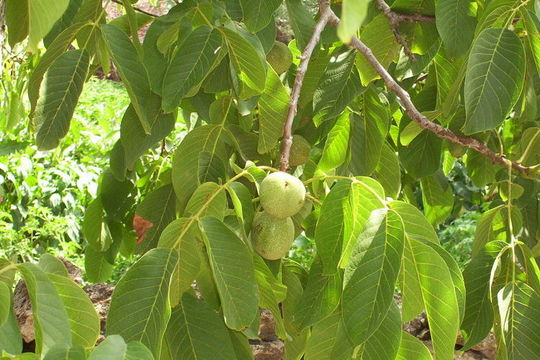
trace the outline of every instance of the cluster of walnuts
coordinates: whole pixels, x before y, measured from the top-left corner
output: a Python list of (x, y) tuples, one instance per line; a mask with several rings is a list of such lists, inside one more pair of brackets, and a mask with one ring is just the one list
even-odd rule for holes
[(254, 218), (251, 236), (253, 246), (256, 252), (264, 258), (270, 260), (276, 260), (285, 256), (290, 248), (295, 237), (295, 231), (293, 222), (291, 218), (302, 209), (306, 195), (306, 191), (302, 182), (297, 178), (285, 172), (276, 172), (267, 176), (262, 182), (260, 188), (260, 201), (263, 211), (259, 212)]

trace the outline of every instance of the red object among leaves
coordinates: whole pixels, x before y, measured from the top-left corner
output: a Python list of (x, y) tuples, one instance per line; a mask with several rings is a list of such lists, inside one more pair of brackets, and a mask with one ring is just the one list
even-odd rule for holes
[(137, 236), (137, 240), (136, 241), (138, 244), (144, 241), (144, 240), (147, 230), (151, 228), (154, 224), (148, 220), (136, 214), (134, 217), (133, 222), (133, 228)]

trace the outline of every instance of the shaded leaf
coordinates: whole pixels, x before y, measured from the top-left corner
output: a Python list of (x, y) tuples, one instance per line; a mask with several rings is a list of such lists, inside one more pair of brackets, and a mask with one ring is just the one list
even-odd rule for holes
[(169, 223), (175, 219), (176, 199), (172, 184), (167, 184), (147, 194), (141, 203), (139, 203), (135, 211), (135, 215), (133, 221), (133, 227), (137, 235), (137, 243), (135, 247), (136, 252), (143, 253), (148, 250), (157, 246), (159, 238), (162, 232)]
[(472, 13), (473, 9), (471, 0), (439, 0), (435, 2), (435, 14), (437, 29), (442, 39), (448, 54), (453, 57), (458, 57), (466, 53), (472, 41), (476, 25), (476, 19)]
[(309, 272), (306, 286), (302, 295), (295, 307), (293, 313), (293, 323), (298, 329), (302, 329), (312, 325), (322, 320), (334, 312), (340, 301), (342, 285), (341, 272), (329, 276), (323, 275), (323, 268), (321, 260), (318, 256), (314, 261)]
[(184, 360), (209, 359), (220, 359), (227, 360), (236, 358), (231, 341), (229, 337), (228, 330), (223, 321), (215, 311), (202, 300), (198, 300), (191, 294), (185, 293), (182, 297), (181, 303), (173, 310), (169, 324), (165, 335), (168, 341), (172, 359)]
[(50, 150), (57, 146), (60, 140), (67, 134), (73, 113), (88, 73), (90, 57), (88, 53), (84, 50), (72, 50), (66, 52), (55, 59), (46, 72), (44, 82), (40, 89), (40, 95), (36, 107), (33, 120), (36, 127), (36, 142), (40, 150)]
[(274, 12), (282, 2), (282, 0), (240, 0), (240, 5), (242, 9), (243, 13), (244, 22), (249, 30), (252, 32), (257, 32), (267, 26), (274, 18)]
[(337, 270), (337, 266), (340, 260), (343, 243), (343, 239), (346, 227), (345, 222), (353, 220), (345, 218), (344, 210), (344, 206), (351, 189), (351, 182), (347, 180), (342, 180), (336, 183), (323, 202), (319, 219), (315, 232), (315, 242), (317, 246), (318, 254), (325, 270), (322, 272), (326, 275), (335, 274)]
[(283, 125), (286, 119), (289, 105), (289, 95), (275, 71), (269, 65), (267, 72), (265, 87), (263, 93), (259, 99), (259, 109), (260, 113), (259, 120), (259, 140), (257, 149), (259, 153), (266, 153), (275, 147), (278, 142), (277, 140), (281, 137), (283, 130)]
[(212, 217), (206, 217), (201, 220), (201, 228), (212, 270), (222, 305), (225, 322), (229, 328), (236, 330), (242, 330), (250, 325), (258, 312), (258, 302), (257, 285), (255, 280), (252, 256), (246, 245), (221, 221)]
[(174, 56), (171, 61), (164, 76), (162, 94), (163, 98), (162, 107), (167, 112), (171, 112), (179, 106), (182, 99), (194, 89), (201, 85), (201, 84), (212, 68), (217, 65), (217, 61), (221, 58), (221, 53), (222, 39), (219, 30), (213, 30), (207, 26), (202, 26), (197, 28), (192, 32), (188, 36), (177, 49)]

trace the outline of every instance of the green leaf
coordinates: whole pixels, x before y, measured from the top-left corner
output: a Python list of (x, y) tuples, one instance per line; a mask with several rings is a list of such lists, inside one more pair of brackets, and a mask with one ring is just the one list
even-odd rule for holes
[(435, 2), (435, 14), (437, 29), (442, 39), (448, 54), (452, 57), (458, 57), (466, 53), (473, 39), (476, 23), (476, 18), (472, 15), (473, 7), (472, 1), (468, 0), (439, 0)]
[(89, 281), (94, 283), (99, 282), (107, 282), (112, 274), (114, 268), (113, 264), (109, 263), (105, 257), (105, 253), (99, 251), (95, 249), (88, 245), (85, 250), (85, 269), (86, 275)]
[[(371, 21), (363, 30), (359, 38), (372, 50), (373, 54), (386, 69), (392, 62), (399, 52), (400, 46), (396, 41), (388, 20), (385, 15), (380, 14)], [(369, 62), (362, 56), (358, 56), (356, 59), (356, 65), (359, 71), (361, 80), (363, 85), (366, 86), (372, 81), (380, 77), (375, 71)]]
[(519, 156), (518, 161), (527, 166), (532, 166), (540, 164), (540, 127), (528, 127), (521, 135), (519, 141), (516, 147), (513, 152), (516, 156)]
[[(405, 224), (405, 256), (402, 269), (403, 276), (407, 279), (404, 284), (415, 284), (410, 290), (419, 290), (419, 294), (415, 294), (423, 304), (428, 318), (435, 356), (438, 359), (453, 359), (454, 346), (459, 326), (459, 306), (451, 273), (443, 258), (430, 246), (420, 241), (415, 240), (409, 236)], [(403, 299), (412, 294), (403, 287)]]
[[(508, 209), (506, 205), (501, 205), (484, 212), (477, 223), (472, 249), (472, 256), (473, 258), (479, 254), (487, 243), (494, 240), (502, 240), (504, 241), (510, 238), (508, 226)], [(512, 221), (515, 226), (521, 222), (519, 209), (512, 206), (511, 211)]]
[(150, 85), (154, 93), (159, 94), (162, 87), (164, 75), (167, 69), (168, 62), (166, 57), (161, 52), (158, 46), (159, 40), (162, 34), (170, 28), (170, 24), (166, 21), (154, 20), (151, 24), (147, 31), (142, 45), (143, 47), (143, 63), (146, 69), (152, 69), (152, 71), (149, 75)]
[(362, 359), (369, 360), (395, 360), (400, 346), (400, 341), (402, 336), (401, 325), (401, 314), (398, 307), (394, 301), (392, 300), (389, 308), (381, 322), (380, 326), (371, 334), (364, 346), (362, 354)]
[(342, 304), (342, 315), (347, 333), (353, 345), (359, 345), (366, 341), (381, 324), (393, 300), (394, 289), (400, 266), (403, 249), (403, 227), (400, 217), (395, 213), (382, 209), (372, 212), (367, 224), (357, 240), (344, 275), (344, 286)]
[(417, 178), (431, 175), (439, 169), (441, 161), (442, 147), (442, 139), (438, 137), (429, 131), (424, 131), (414, 138), (414, 139), (407, 147), (399, 146), (400, 159), (408, 173)]
[(303, 50), (311, 38), (312, 30), (315, 24), (315, 22), (312, 16), (309, 11), (306, 7), (301, 0), (285, 0), (285, 2), (290, 20), (290, 24), (292, 29), (294, 33), (294, 37), (300, 50)]
[(192, 216), (201, 218), (205, 216), (211, 216), (221, 220), (223, 220), (227, 206), (227, 198), (222, 186), (212, 182), (208, 182), (199, 186), (193, 194), (188, 203), (185, 210), (185, 216)]
[(159, 239), (166, 226), (174, 220), (176, 216), (175, 208), (176, 202), (176, 198), (172, 184), (167, 184), (147, 194), (141, 203), (137, 207), (135, 211), (135, 215), (151, 223), (151, 227), (146, 230), (142, 233), (138, 233), (137, 243), (135, 247), (137, 253), (143, 253), (152, 248), (156, 247)]
[(66, 267), (62, 261), (58, 258), (50, 254), (44, 253), (46, 254), (41, 255), (39, 261), (39, 266), (44, 272), (59, 275), (67, 278), (69, 276)]
[(163, 108), (166, 112), (170, 112), (174, 110), (179, 106), (182, 99), (187, 95), (191, 93), (193, 89), (199, 87), (212, 68), (216, 66), (221, 58), (222, 39), (219, 31), (206, 26), (201, 26), (192, 31), (177, 50), (168, 67), (163, 80), (163, 86), (162, 93), (163, 99), (162, 104)]
[(464, 337), (463, 350), (466, 350), (482, 341), (486, 337), (493, 326), (494, 315), (490, 297), (490, 275), (495, 259), (499, 253), (506, 244), (503, 242), (496, 241), (487, 243), (484, 249), (478, 254), (472, 258), (465, 268), (463, 273), (466, 289), (466, 298), (465, 313), (463, 321), (461, 325), (461, 331)]
[(341, 295), (342, 287), (341, 272), (329, 276), (323, 275), (323, 266), (320, 257), (316, 257), (310, 269), (308, 276), (307, 283), (301, 298), (296, 305), (293, 312), (293, 323), (300, 330), (312, 325), (327, 317), (335, 311), (339, 303)]
[(34, 113), (35, 108), (39, 95), (40, 86), (41, 86), (44, 75), (54, 61), (66, 51), (80, 30), (91, 24), (87, 22), (81, 22), (72, 25), (68, 28), (61, 32), (47, 48), (47, 50), (43, 55), (31, 75), (28, 84), (28, 95), (31, 106), (31, 113)]
[(406, 233), (414, 240), (425, 242), (432, 242), (438, 244), (439, 242), (437, 235), (433, 227), (416, 207), (407, 203), (399, 201), (392, 201), (389, 205), (391, 209), (395, 210), (401, 217), (404, 223)]
[(225, 322), (230, 329), (241, 330), (248, 327), (258, 313), (258, 302), (257, 285), (254, 274), (253, 259), (247, 246), (221, 221), (212, 217), (206, 217), (201, 220), (201, 227), (210, 263), (222, 305)]
[(181, 303), (173, 310), (170, 321), (167, 328), (166, 337), (170, 345), (171, 355), (172, 359), (192, 360), (203, 359), (221, 359), (225, 360), (236, 359), (233, 347), (228, 332), (227, 328), (218, 314), (207, 304), (203, 300), (198, 300), (191, 294), (185, 293), (182, 297)]
[(345, 218), (344, 209), (345, 203), (351, 190), (351, 182), (348, 180), (342, 180), (336, 183), (323, 202), (319, 219), (315, 232), (315, 241), (320, 259), (324, 267), (323, 274), (328, 275), (335, 274), (341, 255), (345, 230), (345, 222), (353, 220)]
[[(305, 357), (306, 360), (342, 360), (349, 359), (352, 354), (352, 346), (344, 335), (342, 319), (341, 314), (337, 312), (314, 325), (306, 346)], [(346, 353), (346, 357), (342, 358), (344, 352)], [(337, 353), (340, 353), (338, 358)]]
[(406, 332), (402, 332), (400, 345), (396, 359), (397, 360), (408, 360), (412, 359), (419, 360), (432, 360), (431, 354), (427, 347), (418, 339), (412, 335)]
[(471, 134), (495, 128), (502, 123), (516, 101), (523, 88), (525, 69), (525, 53), (520, 39), (510, 30), (491, 28), (481, 32), (474, 42), (470, 53), (464, 87), (465, 105), (467, 117), (463, 130), (465, 134)]
[(9, 315), (11, 311), (11, 290), (6, 283), (0, 281), (0, 328), (5, 324), (8, 319)]
[(267, 309), (272, 312), (276, 325), (275, 331), (277, 336), (281, 338), (287, 338), (287, 334), (285, 330), (283, 319), (281, 315), (280, 304), (286, 297), (287, 289), (284, 285), (275, 278), (265, 262), (260, 256), (256, 255), (254, 256), (255, 276), (258, 286), (259, 298), (259, 308)]
[(28, 46), (30, 51), (35, 52), (39, 43), (52, 28), (58, 19), (63, 15), (69, 4), (69, 0), (59, 0), (52, 3), (45, 0), (9, 0), (7, 3), (6, 16), (6, 21), (10, 29), (9, 36), (9, 41), (11, 46), (25, 39), (28, 34), (29, 40)]
[(237, 217), (243, 221), (245, 230), (248, 233), (254, 217), (255, 211), (252, 201), (252, 195), (247, 187), (241, 183), (237, 182), (232, 182), (227, 185), (227, 190), (230, 194)]
[(24, 40), (28, 36), (29, 26), (28, 5), (28, 0), (5, 0), (5, 23), (9, 29), (8, 36), (9, 46), (14, 47), (18, 43)]
[(189, 289), (199, 272), (201, 259), (201, 249), (199, 244), (201, 235), (198, 230), (197, 222), (191, 218), (180, 218), (170, 223), (163, 231), (160, 238), (158, 246), (160, 248), (174, 249), (178, 252), (179, 258), (172, 277), (170, 290), (171, 304), (175, 305), (179, 303), (182, 293)]
[(368, 87), (363, 96), (364, 104), (363, 111), (363, 116), (352, 116), (351, 121), (350, 152), (351, 158), (349, 167), (354, 175), (369, 175), (375, 170), (380, 159), (383, 148), (384, 141), (390, 127), (390, 117), (388, 101), (381, 95), (379, 95), (374, 87)]
[(370, 0), (344, 0), (342, 4), (342, 13), (341, 20), (338, 26), (337, 33), (340, 39), (344, 43), (349, 43), (360, 27), (364, 22), (367, 16)]
[(249, 30), (254, 33), (266, 27), (270, 22), (274, 20), (274, 13), (283, 1), (281, 0), (240, 0), (240, 5), (242, 9), (244, 22)]
[(126, 273), (119, 281), (113, 293), (107, 321), (107, 335), (119, 334), (127, 341), (140, 341), (150, 349), (155, 357), (159, 358), (161, 344), (170, 315), (169, 300), (169, 288), (171, 276), (178, 259), (177, 251), (166, 249), (152, 249), (139, 259)]
[(356, 245), (358, 237), (364, 229), (372, 212), (372, 211), (386, 207), (384, 206), (384, 192), (379, 184), (375, 180), (365, 177), (359, 177), (351, 183), (351, 188), (347, 199), (344, 204), (344, 232), (341, 256), (339, 264), (340, 268), (346, 268), (349, 262), (351, 253)]
[(19, 328), (17, 319), (14, 314), (13, 309), (10, 308), (10, 312), (6, 321), (3, 325), (0, 325), (0, 351), (4, 350), (6, 352), (13, 355), (17, 355), (21, 353), (23, 341), (21, 335)]
[(110, 335), (92, 351), (87, 360), (154, 360), (154, 357), (148, 348), (138, 341), (132, 341), (126, 344), (122, 337), (118, 335)]
[(55, 148), (63, 137), (67, 134), (70, 122), (88, 73), (90, 60), (89, 55), (85, 50), (73, 50), (64, 53), (54, 60), (54, 61), (46, 72), (44, 82), (40, 90), (40, 95), (36, 107), (33, 120), (36, 126), (36, 141), (39, 149), (44, 150), (49, 150)]
[(332, 54), (330, 61), (325, 63), (326, 69), (322, 74), (319, 82), (313, 94), (313, 112), (315, 115), (314, 123), (318, 124), (325, 120), (333, 118), (339, 115), (346, 107), (363, 89), (359, 81), (359, 77), (357, 71), (354, 66), (354, 62), (356, 57), (356, 51), (345, 48), (337, 48)]
[(318, 164), (318, 168), (322, 171), (327, 172), (340, 166), (345, 160), (349, 146), (350, 124), (350, 113), (346, 111), (338, 117), (336, 123), (329, 132), (323, 151), (322, 156)]
[(152, 97), (151, 95), (150, 84), (147, 72), (139, 56), (135, 47), (127, 35), (116, 26), (109, 24), (101, 25), (101, 31), (105, 39), (110, 52), (125, 86), (134, 108), (138, 116), (145, 134), (149, 134), (151, 129), (152, 107), (148, 107), (148, 102)]
[(56, 360), (60, 359), (71, 360), (86, 360), (86, 355), (83, 347), (78, 345), (74, 346), (68, 346), (64, 344), (60, 344), (55, 346), (48, 351), (43, 360)]
[(506, 355), (509, 360), (520, 359), (531, 359), (537, 356), (540, 352), (540, 295), (536, 292), (528, 285), (520, 281), (508, 283), (497, 295), (497, 300), (500, 313), (500, 320), (503, 333), (506, 350)]
[[(130, 15), (126, 14), (113, 19), (108, 23), (116, 26), (129, 36), (131, 34), (130, 23)], [(137, 31), (152, 21), (154, 18), (147, 14), (136, 12), (138, 13), (133, 14), (134, 16), (133, 20), (135, 20), (135, 27)]]
[(17, 266), (22, 276), (25, 281), (31, 301), (34, 321), (34, 327), (36, 338), (36, 353), (40, 354), (44, 354), (53, 346), (57, 344), (62, 344), (71, 345), (72, 339), (68, 315), (61, 298), (56, 289), (54, 284), (45, 273), (36, 265), (29, 263), (25, 263)]
[(523, 7), (520, 12), (523, 16), (525, 28), (527, 32), (527, 42), (529, 46), (531, 53), (535, 63), (537, 72), (540, 72), (540, 34), (539, 30), (540, 28), (540, 20), (530, 11)]
[(503, 167), (493, 163), (492, 161), (476, 151), (472, 151), (467, 153), (466, 164), (467, 172), (472, 181), (474, 185), (481, 188), (487, 185), (496, 181), (496, 173)]
[(170, 113), (166, 114), (160, 109), (161, 101), (159, 96), (152, 94), (148, 105), (151, 113), (149, 127), (150, 125), (150, 134), (147, 134), (142, 126), (133, 104), (129, 106), (124, 114), (120, 127), (120, 138), (124, 152), (124, 156), (127, 168), (132, 169), (135, 163), (146, 151), (154, 146), (165, 137), (173, 130), (175, 122), (175, 113)]
[(102, 203), (100, 198), (98, 197), (88, 204), (83, 221), (82, 229), (85, 239), (91, 247), (99, 251), (105, 251), (110, 247), (112, 239), (111, 240), (111, 235), (107, 226), (104, 222), (104, 218), (105, 214)]
[(243, 100), (262, 93), (264, 91), (266, 78), (266, 67), (254, 46), (237, 32), (228, 28), (221, 28), (228, 50), (231, 63), (238, 76), (238, 80), (242, 83), (240, 93), (237, 95)]
[(257, 149), (258, 153), (267, 153), (277, 145), (278, 141), (282, 134), (285, 121), (287, 116), (289, 104), (289, 95), (275, 71), (269, 65), (267, 72), (265, 87), (263, 93), (259, 99), (259, 141)]
[(86, 348), (90, 348), (94, 346), (100, 334), (100, 319), (92, 303), (85, 292), (80, 287), (67, 277), (51, 273), (46, 274), (54, 285), (64, 304), (69, 320), (71, 331), (72, 344), (81, 346)]
[(452, 211), (454, 203), (454, 196), (452, 188), (448, 181), (442, 172), (438, 172), (434, 175), (426, 177), (421, 179), (422, 199), (425, 215), (428, 221), (434, 226), (445, 221)]
[[(444, 116), (449, 115), (444, 110), (445, 101), (451, 96), (452, 87), (454, 83), (460, 76), (460, 71), (465, 71), (464, 65), (467, 58), (463, 57), (457, 59), (451, 56), (445, 49), (441, 49), (433, 59), (437, 85), (437, 108), (442, 110)], [(459, 104), (459, 108), (464, 115), (463, 105)], [(451, 111), (457, 111), (454, 107)]]
[(399, 160), (395, 150), (386, 141), (382, 147), (381, 155), (378, 163), (373, 173), (374, 176), (383, 187), (387, 196), (396, 199), (399, 195), (401, 187), (401, 174)]
[(200, 183), (210, 182), (219, 183), (223, 182), (226, 178), (226, 170), (225, 165), (220, 159), (209, 152), (203, 152), (199, 154), (198, 165), (198, 179)]
[(210, 152), (224, 161), (226, 160), (225, 152), (226, 154), (224, 138), (225, 134), (223, 126), (219, 125), (206, 125), (197, 128), (187, 134), (173, 155), (172, 176), (174, 189), (179, 202), (178, 209), (182, 213), (190, 197), (197, 187), (198, 183), (198, 154), (201, 152)]

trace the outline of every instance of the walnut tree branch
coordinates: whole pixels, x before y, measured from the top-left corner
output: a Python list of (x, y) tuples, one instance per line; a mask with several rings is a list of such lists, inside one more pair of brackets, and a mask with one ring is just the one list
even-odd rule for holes
[[(415, 121), (424, 129), (430, 131), (440, 138), (443, 138), (460, 145), (473, 149), (496, 163), (511, 167), (524, 175), (527, 175), (535, 169), (525, 166), (518, 162), (508, 159), (504, 154), (500, 154), (493, 151), (484, 143), (473, 138), (457, 135), (450, 130), (438, 124), (431, 121), (419, 111), (411, 100), (409, 93), (398, 84), (374, 55), (370, 48), (365, 45), (362, 41), (354, 36), (348, 45), (364, 55), (364, 56), (374, 69), (382, 78), (388, 87), (397, 95), (410, 118)], [(328, 23), (334, 26), (338, 26), (340, 20), (330, 8), (331, 15)]]
[(426, 16), (421, 14), (405, 14), (394, 12), (387, 3), (383, 0), (375, 0), (376, 4), (379, 9), (385, 16), (389, 21), (392, 32), (396, 40), (403, 48), (405, 53), (412, 61), (416, 60), (414, 55), (410, 49), (407, 42), (401, 35), (398, 30), (398, 27), (401, 22), (424, 22), (435, 23), (435, 18), (430, 16)]
[(281, 147), (281, 153), (279, 170), (283, 171), (287, 171), (289, 164), (289, 160), (292, 143), (292, 126), (297, 112), (298, 102), (303, 82), (308, 66), (309, 61), (314, 50), (320, 39), (321, 34), (333, 13), (330, 7), (329, 0), (321, 0), (319, 3), (319, 19), (314, 27), (312, 35), (300, 58), (300, 63), (297, 69), (295, 79), (290, 98), (287, 117), (283, 127), (283, 137)]

